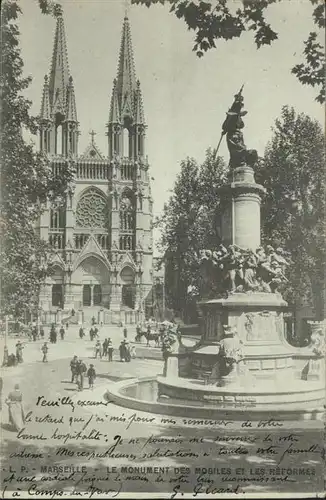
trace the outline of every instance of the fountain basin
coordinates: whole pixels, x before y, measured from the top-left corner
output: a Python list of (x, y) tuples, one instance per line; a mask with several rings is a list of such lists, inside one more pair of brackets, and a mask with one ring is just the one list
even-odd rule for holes
[[(112, 384), (105, 394), (105, 399), (117, 405), (135, 410), (164, 415), (211, 419), (243, 420), (248, 418), (252, 420), (261, 420), (274, 418), (280, 420), (319, 420), (324, 418), (324, 405), (325, 391), (320, 385), (315, 383), (314, 390), (310, 381), (308, 393), (312, 395), (310, 401), (302, 401), (308, 396), (304, 389), (299, 388), (295, 392), (298, 401), (293, 397), (291, 402), (285, 389), (283, 390), (284, 402), (280, 402), (281, 391), (275, 396), (272, 391), (269, 405), (263, 402), (253, 404), (249, 399), (259, 397), (259, 393), (247, 390), (242, 394), (237, 387), (237, 393), (233, 392), (231, 387), (225, 388), (219, 388), (205, 385), (199, 381), (188, 381), (196, 385), (195, 389), (197, 395), (204, 395), (206, 391), (213, 396), (223, 396), (223, 401), (207, 398), (206, 400), (199, 398), (191, 400), (187, 399), (187, 394), (184, 387), (185, 379), (180, 379), (180, 397), (175, 396), (176, 384), (172, 386), (172, 397), (162, 393), (162, 388), (158, 386), (163, 380), (165, 384), (163, 392), (168, 392), (169, 380), (165, 377), (151, 378), (130, 379)], [(265, 398), (269, 393), (265, 388), (264, 394), (260, 395)], [(228, 400), (224, 398), (232, 398)]]

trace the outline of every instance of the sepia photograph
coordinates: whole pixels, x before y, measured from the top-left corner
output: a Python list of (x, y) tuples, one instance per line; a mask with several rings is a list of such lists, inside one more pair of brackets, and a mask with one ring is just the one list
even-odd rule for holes
[(1, 499), (9, 498), (168, 498), (325, 498), (326, 294), (325, 45), (325, 0), (3, 0), (1, 4), (0, 190), (0, 333)]

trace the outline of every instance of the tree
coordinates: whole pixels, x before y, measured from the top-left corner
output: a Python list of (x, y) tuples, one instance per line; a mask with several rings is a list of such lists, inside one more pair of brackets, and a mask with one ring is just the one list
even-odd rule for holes
[(221, 158), (215, 159), (215, 150), (208, 150), (203, 164), (199, 166), (195, 160), (188, 158), (181, 163), (181, 170), (175, 183), (173, 193), (168, 202), (165, 204), (162, 217), (157, 221), (157, 226), (161, 228), (162, 235), (160, 243), (160, 248), (164, 256), (166, 276), (165, 280), (167, 295), (167, 305), (189, 321), (196, 317), (196, 311), (195, 302), (198, 297), (200, 276), (199, 272), (198, 253), (201, 248), (213, 248), (219, 244), (220, 238), (218, 218), (219, 198), (218, 190), (225, 178), (226, 166)]
[(262, 231), (265, 242), (277, 246), (281, 246), (290, 252), (292, 259), (288, 275), (289, 283), (284, 296), (290, 303), (300, 305), (304, 302), (312, 303), (316, 306), (325, 284), (326, 243), (325, 198), (324, 135), (320, 124), (305, 114), (296, 115), (294, 109), (284, 106), (280, 118), (276, 121), (272, 139), (267, 147), (263, 161), (259, 164), (255, 179), (267, 188), (267, 194), (262, 204)]
[(157, 222), (158, 227), (162, 230), (162, 237), (160, 243), (160, 249), (164, 254), (164, 258), (166, 265), (165, 271), (166, 275), (165, 281), (167, 294), (167, 305), (179, 313), (185, 310), (187, 299), (187, 291), (192, 282), (193, 272), (196, 268), (195, 247), (194, 249), (196, 220), (198, 215), (198, 201), (197, 197), (198, 187), (198, 164), (192, 159), (188, 158), (181, 163), (181, 170), (176, 180), (173, 193), (168, 202), (164, 206), (162, 217)]
[[(268, 6), (282, 0), (242, 0), (242, 6), (235, 10), (233, 2), (224, 0), (131, 0), (135, 4), (142, 4), (148, 7), (154, 3), (171, 4), (170, 11), (185, 22), (189, 30), (195, 31), (195, 39), (193, 49), (200, 58), (209, 50), (216, 47), (216, 42), (220, 39), (228, 40), (240, 37), (243, 32), (252, 31), (257, 48), (271, 43), (278, 38), (278, 35), (267, 22), (265, 18), (265, 12)], [(317, 40), (317, 31), (309, 34), (308, 39), (304, 42), (305, 46), (304, 52), (305, 64), (296, 65), (292, 70), (301, 83), (319, 87), (316, 100), (322, 104), (325, 100), (325, 66), (323, 46)], [(325, 5), (323, 1), (317, 0), (309, 0), (314, 5), (318, 5), (313, 9), (312, 16), (318, 30), (322, 30), (325, 26)]]
[(33, 143), (27, 143), (23, 136), (25, 131), (35, 135), (38, 128), (37, 119), (29, 114), (31, 103), (23, 96), (23, 92), (29, 85), (32, 78), (23, 76), (23, 64), (19, 42), (19, 31), (17, 23), (21, 10), (16, 0), (7, 0), (2, 6), (1, 28), (2, 42), (1, 109), (1, 194), (1, 247), (0, 270), (2, 279), (1, 284), (1, 310), (3, 314), (11, 314), (17, 317), (21, 316), (26, 308), (30, 310), (36, 307), (40, 285), (47, 273), (52, 272), (46, 265), (51, 250), (46, 242), (41, 240), (35, 230), (35, 225), (44, 207), (46, 200), (61, 206), (65, 204), (67, 188), (73, 177), (73, 170), (70, 162), (60, 177), (55, 175), (47, 158), (40, 153), (35, 152)]

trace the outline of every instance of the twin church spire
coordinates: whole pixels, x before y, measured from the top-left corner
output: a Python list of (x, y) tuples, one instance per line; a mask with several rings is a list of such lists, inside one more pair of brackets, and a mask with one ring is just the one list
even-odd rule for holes
[(59, 9), (56, 16), (56, 27), (50, 75), (44, 77), (44, 83), (40, 117), (40, 144), (41, 150), (49, 153), (67, 156), (77, 154), (78, 130), (78, 124), (73, 80), (69, 70), (66, 40), (62, 13)]
[(136, 77), (129, 21), (126, 15), (123, 24), (119, 57), (117, 76), (113, 83), (113, 88), (109, 116), (108, 127), (109, 149), (109, 156), (112, 157), (116, 155), (123, 156), (136, 157), (144, 155), (144, 140), (146, 127), (144, 118), (143, 105), (140, 84)]
[(136, 75), (134, 62), (130, 28), (128, 17), (125, 15), (123, 25), (118, 66), (117, 77), (114, 81), (110, 112), (110, 121), (114, 122), (123, 123), (126, 118), (132, 121), (143, 124), (144, 122), (142, 99), (139, 80), (136, 80)]
[[(78, 127), (77, 112), (73, 80), (70, 74), (64, 23), (62, 12), (58, 11), (56, 18), (56, 26), (52, 59), (49, 77), (45, 75), (40, 116), (40, 142), (41, 150), (49, 153), (67, 156), (71, 154), (77, 156)], [(113, 85), (108, 124), (109, 156), (117, 155), (135, 157), (144, 153), (144, 146), (145, 124), (140, 84), (136, 77), (129, 21), (126, 14), (123, 24), (117, 75)]]

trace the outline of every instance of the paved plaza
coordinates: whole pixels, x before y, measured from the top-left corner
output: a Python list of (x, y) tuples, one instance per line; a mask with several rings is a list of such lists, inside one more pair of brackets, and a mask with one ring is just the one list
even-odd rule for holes
[[(275, 428), (272, 422), (257, 429), (220, 421), (207, 422), (178, 417), (172, 418), (136, 411), (105, 403), (103, 396), (109, 386), (122, 379), (138, 377), (154, 377), (163, 371), (163, 361), (158, 359), (134, 359), (129, 363), (120, 362), (116, 349), (113, 361), (94, 359), (94, 343), (87, 338), (79, 339), (76, 327), (70, 327), (64, 341), (58, 340), (57, 344), (49, 344), (49, 363), (41, 363), (41, 341), (25, 342), (23, 363), (15, 367), (3, 369), (2, 426), (2, 490), (5, 486), (8, 491), (20, 488), (31, 493), (44, 489), (62, 491), (66, 494), (76, 491), (105, 495), (112, 497), (119, 491), (121, 495), (135, 490), (152, 494), (182, 492), (197, 496), (208, 488), (212, 491), (253, 491), (257, 493), (271, 491), (312, 491), (318, 491), (321, 487), (322, 468), (320, 451), (321, 427), (317, 422), (291, 423), (285, 428)], [(19, 434), (13, 432), (8, 424), (7, 408), (4, 399), (15, 383), (19, 383), (23, 394), (25, 412), (27, 419), (24, 430)], [(71, 384), (70, 360), (75, 353), (88, 365), (94, 363), (97, 376), (94, 389), (78, 392), (75, 384)], [(122, 338), (121, 328), (103, 328), (100, 332), (101, 342), (107, 336), (111, 336), (115, 349)], [(10, 339), (8, 351), (13, 351), (15, 339)], [(304, 472), (298, 476), (298, 462)], [(313, 469), (320, 477), (308, 475)], [(265, 478), (261, 476), (261, 467), (265, 467)], [(138, 349), (154, 351), (144, 345)], [(274, 456), (274, 445), (279, 452)], [(294, 448), (301, 451), (291, 453)], [(205, 475), (209, 468), (214, 470)]]

